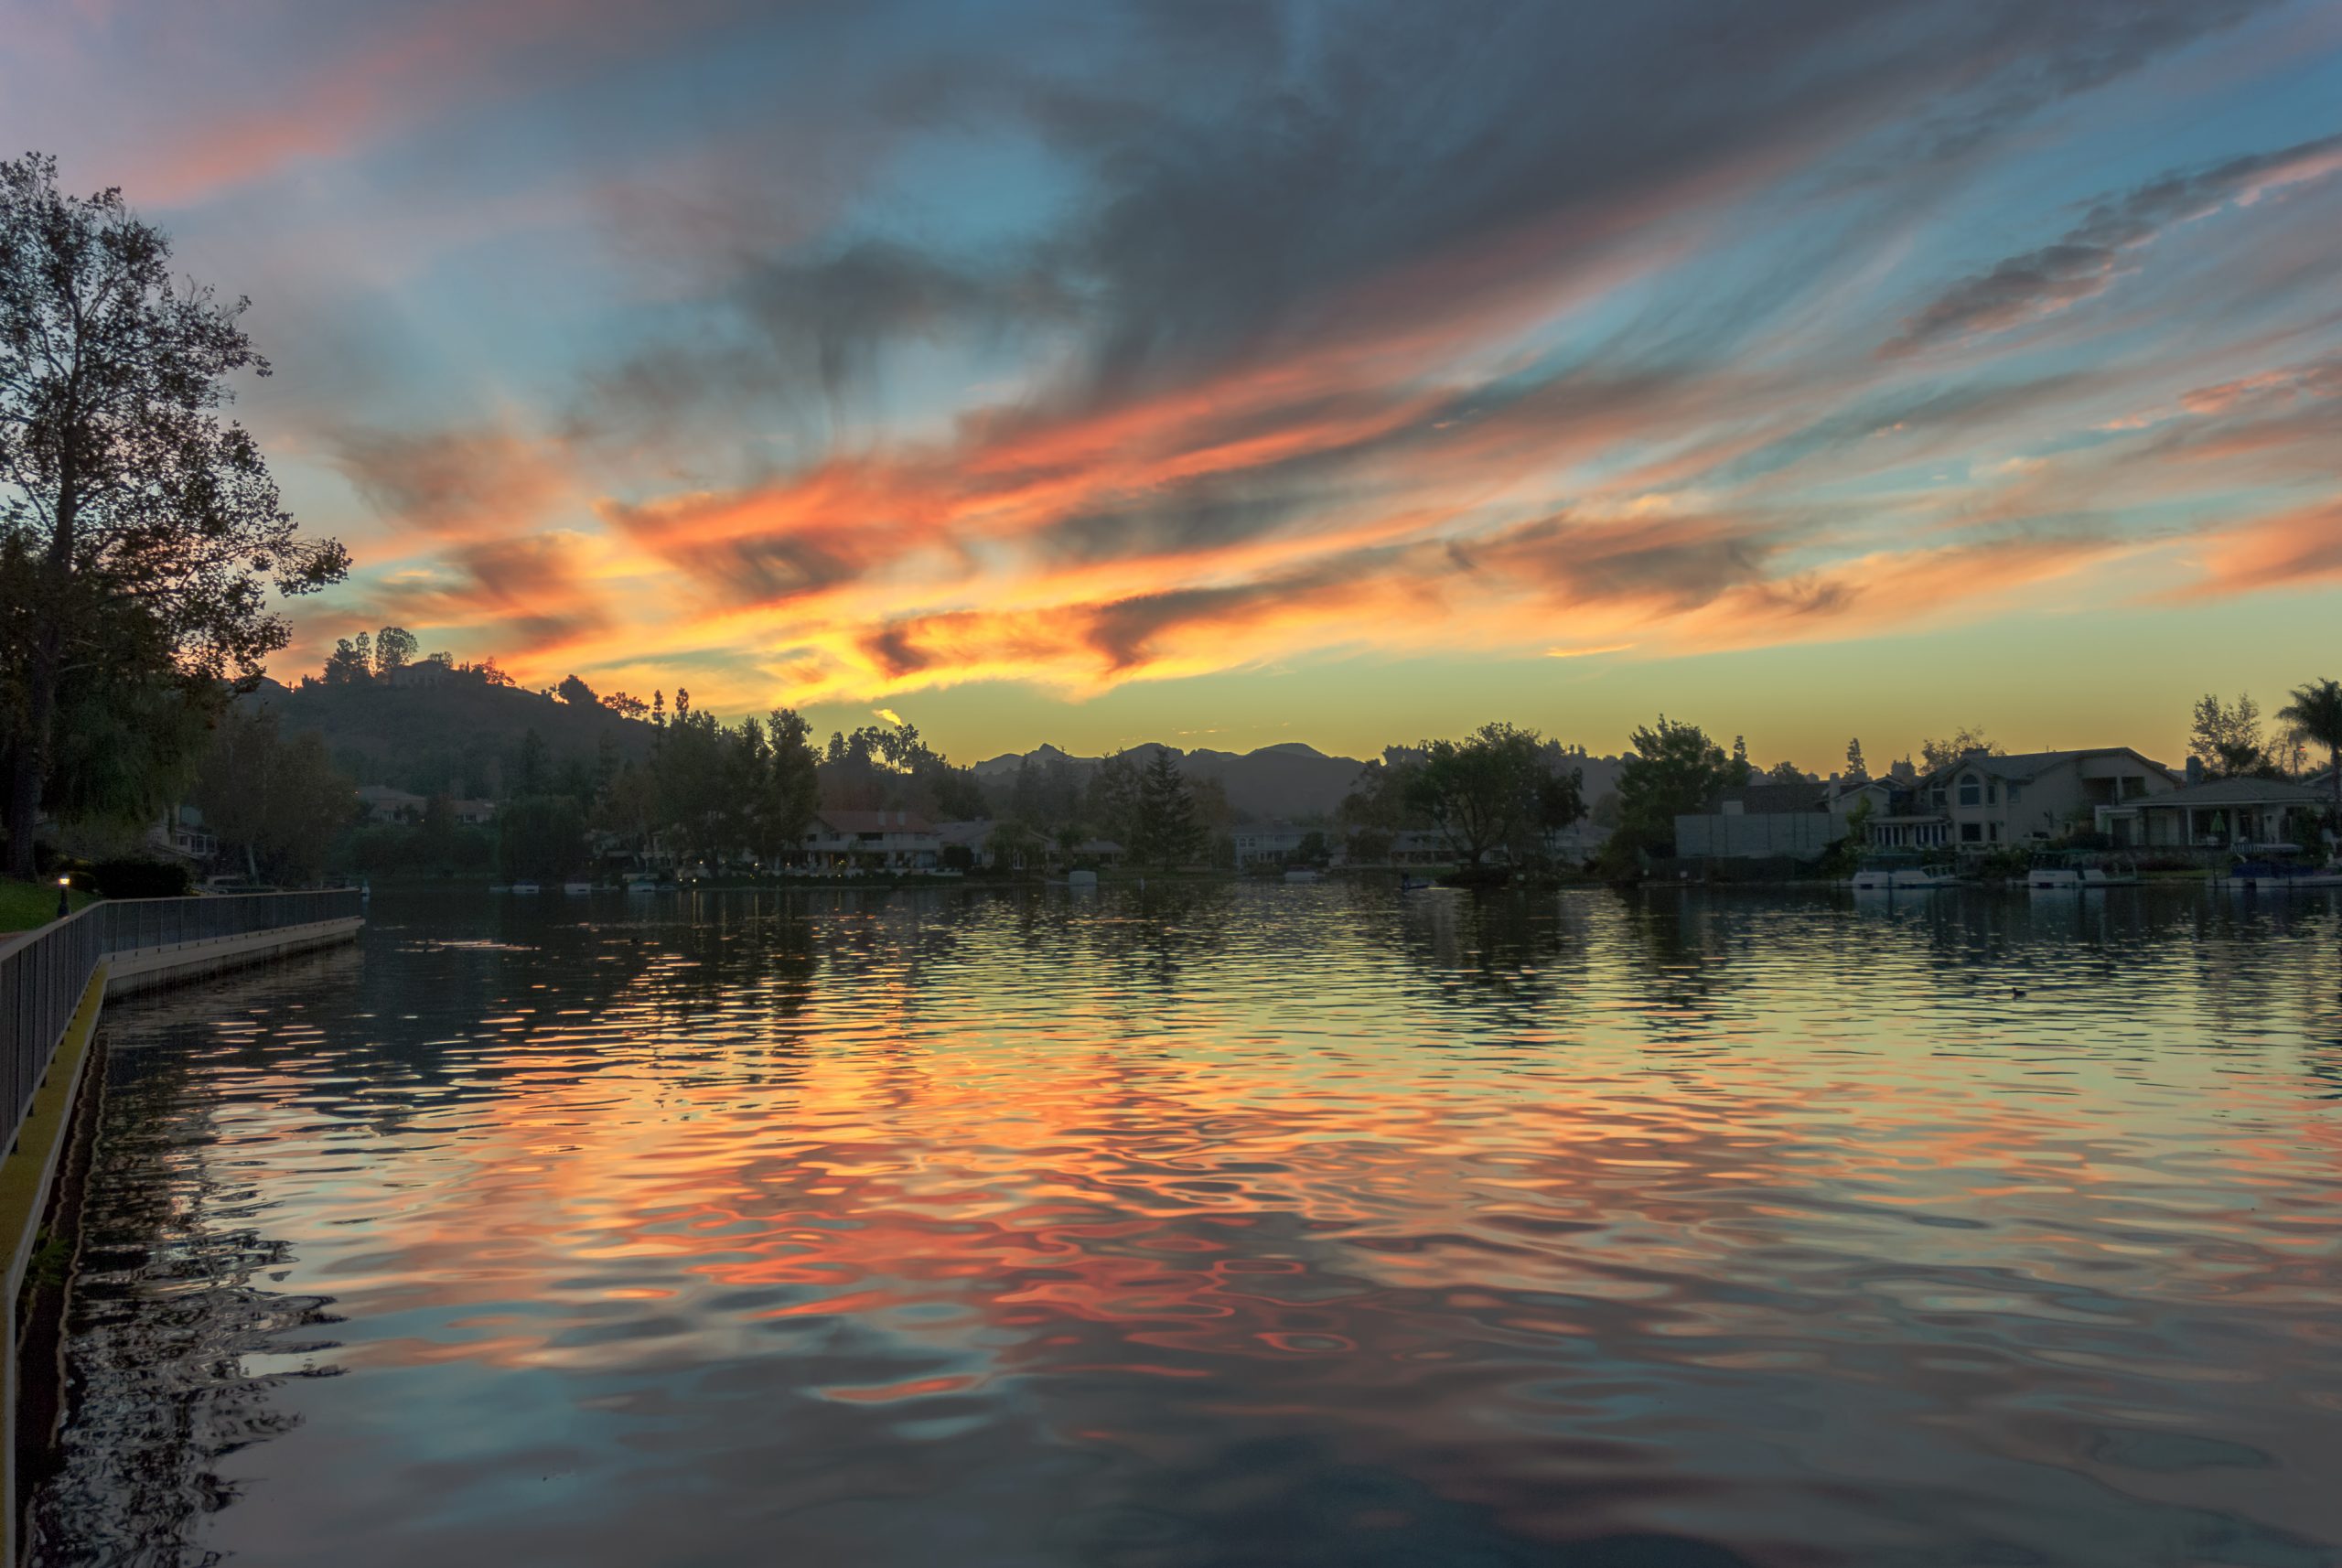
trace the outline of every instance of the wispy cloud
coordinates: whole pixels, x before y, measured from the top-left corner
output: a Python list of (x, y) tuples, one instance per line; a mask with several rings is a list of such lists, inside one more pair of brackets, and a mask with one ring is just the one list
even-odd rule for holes
[(2289, 186), (2326, 178), (2342, 170), (2342, 135), (2332, 135), (2276, 151), (2239, 156), (2195, 171), (2177, 171), (2094, 205), (2083, 220), (2049, 245), (2007, 258), (1987, 272), (1961, 280), (1910, 318), (1883, 351), (1906, 354), (1944, 340), (2008, 331), (2104, 293), (2132, 263), (2129, 257), (2176, 225), (2206, 218), (2231, 205), (2247, 205)]

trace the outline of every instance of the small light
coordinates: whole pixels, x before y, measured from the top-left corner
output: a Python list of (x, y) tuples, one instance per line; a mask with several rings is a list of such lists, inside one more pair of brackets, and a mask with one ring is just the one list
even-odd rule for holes
[(61, 889), (70, 887), (70, 875), (60, 875), (58, 879), (58, 884)]

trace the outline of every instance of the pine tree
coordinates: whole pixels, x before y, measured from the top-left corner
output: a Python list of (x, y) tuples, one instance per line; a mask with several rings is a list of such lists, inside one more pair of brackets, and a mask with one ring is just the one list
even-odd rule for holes
[(1140, 844), (1134, 847), (1144, 861), (1167, 868), (1195, 857), (1200, 838), (1194, 800), (1168, 747), (1159, 747), (1139, 778)]

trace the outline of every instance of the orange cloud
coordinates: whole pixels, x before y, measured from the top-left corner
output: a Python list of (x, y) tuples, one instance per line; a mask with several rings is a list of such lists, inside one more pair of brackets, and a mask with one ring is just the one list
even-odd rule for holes
[(2267, 516), (2211, 536), (2206, 542), (2199, 579), (2167, 596), (2177, 601), (2223, 597), (2266, 588), (2303, 588), (2342, 581), (2342, 501), (2328, 499)]

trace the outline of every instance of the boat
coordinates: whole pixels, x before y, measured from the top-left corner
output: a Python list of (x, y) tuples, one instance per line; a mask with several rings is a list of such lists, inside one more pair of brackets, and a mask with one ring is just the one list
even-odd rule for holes
[(542, 891), (540, 885), (534, 882), (514, 882), (509, 886), (509, 891), (514, 894), (534, 895)]
[(1960, 877), (1950, 866), (1928, 865), (1913, 855), (1885, 854), (1863, 857), (1848, 884), (1853, 890), (1864, 892), (1913, 892), (1956, 886)]
[(594, 890), (594, 885), (589, 881), (567, 881), (562, 886), (565, 895), (574, 896), (590, 895)]
[(1399, 891), (1402, 893), (1430, 890), (1434, 885), (1431, 879), (1410, 876), (1402, 876), (1399, 884)]
[(2228, 868), (2212, 874), (2211, 885), (2234, 890), (2280, 892), (2342, 887), (2342, 866), (2320, 866), (2302, 861), (2298, 845), (2272, 843), (2238, 855)]
[(2047, 852), (2036, 855), (2025, 876), (2025, 886), (2035, 891), (2085, 891), (2137, 885), (2140, 879), (2135, 865), (2126, 857)]
[(1304, 867), (1285, 870), (1283, 880), (1289, 884), (1312, 884), (1320, 880), (1320, 874), (1313, 869)]

